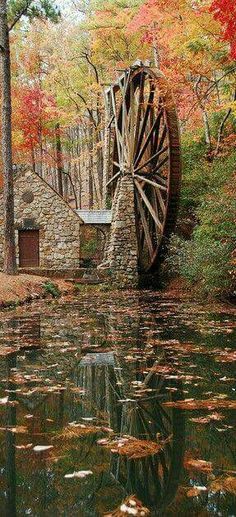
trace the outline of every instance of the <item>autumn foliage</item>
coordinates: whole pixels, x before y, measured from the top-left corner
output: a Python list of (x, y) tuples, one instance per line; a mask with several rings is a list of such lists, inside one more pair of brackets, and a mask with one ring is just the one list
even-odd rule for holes
[(223, 27), (223, 38), (230, 43), (231, 55), (233, 59), (236, 59), (236, 5), (235, 0), (214, 0), (212, 4), (210, 9), (213, 14), (215, 19), (221, 23)]

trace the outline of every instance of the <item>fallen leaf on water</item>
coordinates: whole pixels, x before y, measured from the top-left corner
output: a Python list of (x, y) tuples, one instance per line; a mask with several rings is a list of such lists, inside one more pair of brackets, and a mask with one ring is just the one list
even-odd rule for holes
[(9, 405), (14, 406), (18, 404), (18, 401), (12, 400), (14, 401), (9, 400), (9, 397), (7, 396), (8, 397), (0, 398), (0, 405)]
[(89, 470), (87, 471), (82, 471), (81, 469), (81, 471), (70, 473), (72, 474), (66, 474), (64, 477), (68, 479), (75, 478), (82, 478), (80, 479), (87, 477), (89, 475), (93, 474), (93, 472)]
[(103, 439), (98, 440), (97, 443), (111, 450), (111, 452), (126, 456), (130, 458), (140, 458), (156, 454), (163, 449), (165, 445), (171, 438), (171, 437), (159, 443), (153, 441), (147, 440), (141, 440), (131, 436), (119, 438), (115, 440)]
[(12, 426), (4, 427), (0, 427), (0, 431), (9, 431), (16, 434), (23, 434), (28, 432), (28, 431), (27, 427), (22, 426), (18, 425), (20, 426), (10, 427)]
[(24, 445), (16, 445), (15, 448), (19, 450), (24, 450), (32, 448), (33, 444), (31, 442), (30, 444)]
[(226, 476), (221, 476), (213, 481), (210, 485), (210, 489), (214, 492), (223, 491), (231, 493), (236, 495), (236, 477), (230, 476), (224, 477)]
[(206, 461), (207, 460), (195, 459), (186, 459), (184, 463), (184, 467), (188, 470), (195, 470), (208, 473), (212, 471), (212, 462)]
[(33, 449), (35, 452), (43, 452), (47, 450), (51, 449), (54, 447), (51, 445), (44, 446), (42, 445), (37, 445), (39, 446), (34, 446)]
[(190, 418), (190, 421), (200, 424), (204, 424), (209, 423), (213, 421), (218, 421), (224, 419), (222, 418), (226, 418), (221, 414), (216, 412), (211, 414), (206, 416), (207, 417), (202, 417)]
[(168, 402), (164, 402), (162, 406), (171, 407), (175, 407), (179, 409), (187, 410), (204, 409), (209, 409), (211, 410), (220, 408), (231, 409), (236, 409), (236, 401), (232, 400), (225, 400), (213, 399), (201, 400), (187, 399), (183, 399), (185, 400), (180, 400)]
[(215, 361), (218, 362), (232, 362), (236, 361), (236, 351), (232, 351), (227, 353), (225, 352), (221, 352), (221, 354), (217, 357), (216, 357)]
[(207, 488), (204, 486), (195, 486), (188, 490), (188, 491), (186, 495), (188, 496), (186, 497), (195, 497), (199, 495), (202, 491), (207, 491)]
[(127, 498), (119, 507), (112, 511), (108, 513), (104, 514), (104, 517), (122, 517), (125, 515), (133, 515), (139, 517), (145, 517), (150, 515), (150, 511), (145, 507), (143, 506), (142, 502), (137, 499), (137, 497), (132, 495)]

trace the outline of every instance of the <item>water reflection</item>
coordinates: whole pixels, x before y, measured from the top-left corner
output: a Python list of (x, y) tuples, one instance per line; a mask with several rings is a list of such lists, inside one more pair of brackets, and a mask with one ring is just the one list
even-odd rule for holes
[[(195, 324), (191, 337), (194, 342), (190, 347), (189, 325), (176, 322), (176, 307), (169, 311), (169, 320), (162, 305), (153, 313), (144, 301), (136, 298), (132, 300), (132, 312), (126, 304), (99, 305), (91, 311), (91, 301), (48, 309), (48, 314), (38, 313), (32, 316), (11, 318), (3, 324), (8, 341), (14, 346), (0, 362), (1, 374), (1, 397), (8, 397), (8, 403), (0, 406), (1, 445), (0, 460), (0, 504), (2, 515), (72, 515), (98, 516), (117, 507), (127, 495), (135, 494), (151, 511), (151, 515), (173, 515), (177, 499), (183, 516), (214, 506), (214, 514), (222, 510), (222, 502), (218, 495), (206, 497), (205, 492), (194, 499), (186, 497), (180, 502), (178, 486), (207, 485), (206, 473), (197, 472), (186, 473), (183, 468), (185, 450), (194, 445), (199, 458), (207, 459), (214, 453), (217, 462), (224, 440), (215, 427), (204, 428), (198, 433), (180, 409), (166, 406), (165, 403), (186, 398), (201, 391), (209, 391), (208, 371), (214, 372), (215, 378), (210, 379), (211, 389), (217, 389), (219, 376), (210, 357), (198, 352), (202, 337)], [(139, 454), (136, 447), (135, 454), (119, 454), (115, 446), (105, 447), (97, 443), (102, 439), (117, 443), (117, 437), (131, 436), (159, 446), (154, 453)], [(83, 479), (66, 479), (65, 475), (81, 470), (91, 470), (93, 474)], [(38, 453), (32, 449), (37, 445), (54, 445), (49, 451)], [(224, 452), (228, 468), (231, 452), (225, 440)], [(184, 335), (185, 343), (179, 344)], [(20, 338), (23, 346), (19, 347)]]

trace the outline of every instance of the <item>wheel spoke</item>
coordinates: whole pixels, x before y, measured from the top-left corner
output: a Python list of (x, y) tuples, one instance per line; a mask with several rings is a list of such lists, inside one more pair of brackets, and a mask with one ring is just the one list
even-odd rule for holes
[(155, 182), (151, 180), (150, 179), (140, 175), (135, 175), (135, 178), (138, 180), (142, 180), (144, 182), (149, 184), (153, 186), (157, 189), (164, 190), (162, 191), (167, 191), (167, 189), (166, 187)]
[(140, 126), (141, 116), (141, 112), (143, 108), (143, 104), (144, 98), (143, 96), (145, 79), (144, 72), (142, 72), (141, 75), (140, 80), (139, 95), (138, 104), (137, 121), (135, 135), (135, 149), (136, 151), (139, 135)]
[(114, 92), (112, 87), (111, 90), (111, 95), (112, 105), (114, 116), (115, 127), (116, 137), (116, 143), (119, 161), (120, 163), (121, 161), (121, 157), (122, 149), (121, 151), (122, 145), (122, 140), (120, 143), (120, 132), (118, 126), (118, 122), (116, 110), (116, 106)]
[[(151, 128), (143, 145), (136, 159), (135, 160), (135, 166), (139, 163), (143, 155), (146, 150), (148, 145), (160, 119), (162, 112), (163, 111), (160, 111)], [(158, 150), (159, 152), (159, 149)]]
[(143, 169), (156, 158), (157, 158), (162, 154), (168, 150), (168, 146), (165, 146), (163, 149), (159, 150), (153, 155), (144, 163), (138, 167), (134, 169), (134, 173), (138, 172), (139, 170)]
[(136, 196), (137, 204), (141, 219), (143, 229), (149, 252), (150, 258), (152, 259), (154, 252), (151, 238), (147, 222), (143, 208), (142, 203), (139, 196), (137, 192), (136, 191)]
[(107, 187), (120, 176), (121, 172), (120, 169), (106, 184)]
[(166, 156), (156, 167), (153, 171), (152, 173), (153, 175), (169, 160), (169, 156)]
[[(140, 149), (144, 134), (145, 134), (145, 131), (149, 115), (151, 107), (154, 98), (155, 88), (154, 90), (152, 86), (149, 96), (148, 101), (145, 112), (144, 117), (142, 123), (140, 134), (138, 140), (136, 150)], [(136, 151), (135, 160), (136, 160), (137, 153)]]
[(162, 232), (163, 227), (159, 219), (158, 215), (154, 210), (151, 204), (143, 190), (138, 181), (135, 179), (134, 181), (137, 188), (149, 212), (154, 220), (156, 224), (160, 229)]

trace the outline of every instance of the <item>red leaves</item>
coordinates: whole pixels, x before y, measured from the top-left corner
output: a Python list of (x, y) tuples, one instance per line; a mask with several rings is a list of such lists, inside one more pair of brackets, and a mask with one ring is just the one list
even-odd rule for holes
[(211, 6), (210, 11), (214, 13), (214, 18), (222, 24), (223, 28), (223, 39), (230, 43), (231, 53), (231, 57), (236, 60), (236, 5), (235, 0), (214, 0)]
[(25, 87), (19, 92), (18, 103), (19, 107), (17, 125), (18, 123), (19, 128), (23, 135), (23, 139), (22, 148), (26, 150), (30, 150), (39, 145), (43, 137), (52, 135), (52, 130), (50, 126), (57, 115), (56, 104), (54, 98), (50, 95), (49, 95), (41, 89), (37, 87)]

